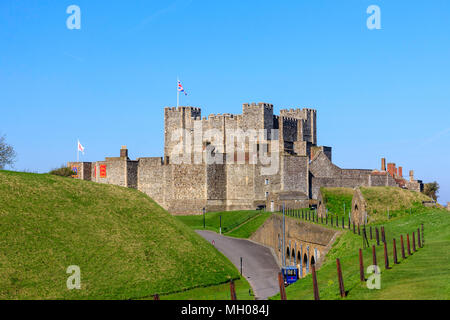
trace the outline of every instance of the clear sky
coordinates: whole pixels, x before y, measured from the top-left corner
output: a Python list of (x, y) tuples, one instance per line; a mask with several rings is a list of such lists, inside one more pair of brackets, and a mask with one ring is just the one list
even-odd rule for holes
[[(131, 158), (163, 155), (163, 107), (176, 105), (176, 80), (178, 75), (189, 95), (180, 103), (201, 107), (203, 116), (213, 113), (240, 113), (244, 102), (266, 102), (274, 104), (277, 114), (280, 108), (311, 107), (318, 110), (318, 139), (320, 145), (333, 146), (333, 162), (344, 168), (379, 169), (381, 156), (404, 167), (404, 175), (414, 168), (416, 177), (427, 182), (436, 180), (441, 186), (439, 202), (450, 201), (450, 1), (313, 0), (276, 1), (232, 0), (153, 1), (145, 0), (115, 1), (85, 0), (0, 0), (0, 134), (5, 134), (19, 154), (15, 169), (45, 172), (75, 158), (77, 137), (87, 149), (83, 161), (100, 161), (106, 156), (117, 156), (121, 145), (128, 145)], [(81, 10), (81, 30), (69, 30), (66, 25), (68, 5), (77, 4)], [(381, 30), (369, 30), (366, 25), (368, 5), (377, 4), (381, 10)]]

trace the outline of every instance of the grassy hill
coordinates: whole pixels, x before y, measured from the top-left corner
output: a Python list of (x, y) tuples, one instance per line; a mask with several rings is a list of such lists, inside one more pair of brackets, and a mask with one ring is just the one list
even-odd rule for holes
[[(385, 270), (384, 266), (383, 245), (376, 248), (378, 265), (381, 269), (381, 290), (369, 290), (364, 283), (360, 283), (359, 276), (358, 251), (362, 246), (362, 237), (347, 231), (334, 243), (317, 275), (320, 299), (342, 299), (339, 294), (339, 288), (336, 269), (336, 258), (340, 258), (343, 274), (345, 288), (348, 293), (347, 299), (390, 300), (399, 299), (450, 299), (450, 237), (450, 212), (440, 209), (422, 208), (418, 209), (411, 215), (395, 218), (382, 224), (385, 228), (391, 269)], [(401, 259), (400, 246), (400, 235), (404, 234), (406, 247), (406, 234), (415, 231), (423, 222), (425, 234), (425, 246), (409, 257), (404, 260)], [(288, 299), (298, 300), (313, 299), (313, 290), (311, 274), (286, 289)], [(394, 266), (392, 249), (394, 237), (397, 241), (397, 247), (400, 264)], [(372, 260), (371, 248), (363, 250), (365, 268), (370, 265)], [(373, 239), (369, 245), (377, 244)], [(280, 299), (278, 294), (274, 299)], [(372, 227), (382, 225), (378, 223)]]
[(386, 220), (388, 209), (389, 211), (389, 216), (392, 217), (401, 216), (420, 209), (422, 208), (422, 201), (431, 201), (432, 199), (424, 194), (419, 192), (403, 189), (396, 187), (360, 187), (361, 191), (367, 203), (367, 211), (372, 220)]
[[(354, 192), (353, 188), (345, 188), (341, 187), (331, 188), (327, 188), (321, 187), (321, 191), (323, 198), (325, 204), (330, 213), (334, 214), (340, 217), (343, 216), (346, 218), (348, 217), (348, 212), (351, 210), (352, 200)], [(344, 207), (345, 209), (345, 215), (344, 212)]]
[[(384, 221), (388, 220), (388, 210), (389, 212), (389, 217), (399, 217), (414, 212), (423, 208), (422, 201), (431, 201), (432, 199), (422, 193), (404, 189), (397, 187), (361, 187), (360, 189), (367, 203), (367, 211), (370, 216), (370, 221)], [(348, 218), (348, 213), (351, 209), (352, 200), (354, 192), (354, 188), (321, 188), (324, 201), (329, 212), (338, 216)], [(347, 213), (344, 216), (344, 206)]]
[[(238, 270), (220, 253), (188, 227), (170, 215), (144, 194), (132, 189), (46, 175), (0, 171), (0, 299), (140, 299), (156, 294), (173, 293), (193, 288), (221, 284), (232, 278), (239, 278)], [(66, 285), (67, 277), (66, 270), (71, 264), (81, 267), (81, 290), (67, 290)]]
[(242, 238), (248, 238), (264, 223), (266, 219), (270, 217), (271, 213), (258, 210), (251, 211), (238, 211), (216, 212), (207, 212), (205, 215), (205, 227), (204, 229), (203, 215), (176, 216), (177, 219), (185, 224), (193, 230), (204, 230), (202, 229), (213, 231), (219, 233), (220, 229), (220, 218), (222, 223), (222, 234), (233, 237)]

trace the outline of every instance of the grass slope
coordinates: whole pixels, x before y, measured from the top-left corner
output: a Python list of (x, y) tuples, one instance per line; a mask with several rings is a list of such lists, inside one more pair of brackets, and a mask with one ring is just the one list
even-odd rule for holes
[[(353, 188), (345, 188), (341, 187), (337, 188), (325, 188), (323, 187), (320, 189), (322, 194), (324, 202), (329, 212), (340, 217), (345, 216), (343, 217), (348, 217), (348, 213), (351, 209), (352, 201), (354, 192)], [(344, 207), (345, 209), (345, 215), (344, 212)]]
[(402, 216), (411, 212), (414, 212), (422, 207), (422, 201), (431, 201), (432, 199), (422, 193), (414, 191), (402, 189), (397, 187), (361, 187), (361, 191), (367, 203), (367, 211), (372, 221), (380, 221), (387, 220), (388, 211), (389, 209), (389, 217), (395, 217)]
[[(162, 300), (231, 300), (231, 296), (230, 287), (229, 283), (212, 286), (202, 288), (198, 288), (178, 293), (166, 295), (159, 298)], [(237, 300), (254, 300), (254, 295), (249, 284), (245, 278), (241, 278), (241, 279), (234, 281), (235, 285), (236, 295)]]
[(254, 232), (256, 232), (272, 214), (273, 213), (265, 212), (260, 212), (262, 213), (258, 215), (225, 234), (227, 236), (239, 238), (250, 238)]
[[(317, 274), (320, 297), (322, 299), (340, 299), (336, 268), (336, 258), (340, 258), (343, 274), (345, 288), (348, 292), (347, 299), (369, 299), (373, 300), (394, 299), (450, 299), (450, 250), (450, 213), (446, 210), (422, 208), (412, 215), (393, 219), (383, 224), (385, 226), (391, 270), (384, 270), (384, 263), (383, 246), (377, 247), (377, 263), (381, 270), (381, 290), (370, 290), (359, 279), (358, 249), (362, 247), (362, 237), (346, 231), (334, 244), (327, 256), (325, 262)], [(401, 259), (400, 246), (400, 234), (404, 235), (406, 248), (406, 233), (410, 234), (418, 228), (423, 222), (425, 230), (425, 247), (420, 249), (404, 260)], [(312, 282), (311, 274), (286, 289), (288, 299), (302, 300), (313, 299)], [(400, 264), (393, 265), (392, 243), (395, 236)], [(371, 248), (363, 250), (365, 268), (372, 263)], [(371, 241), (370, 245), (375, 244), (375, 241)], [(280, 299), (278, 294), (274, 299)]]
[[(220, 216), (222, 221), (222, 233), (225, 233), (237, 228), (244, 223), (255, 217), (261, 213), (261, 211), (231, 211), (227, 212), (207, 212), (205, 216), (205, 222), (206, 227), (205, 229), (210, 231), (219, 232), (220, 224)], [(192, 229), (197, 230), (203, 230), (203, 215), (189, 215), (185, 216), (176, 216), (176, 218), (188, 226)]]
[[(238, 270), (219, 252), (189, 228), (170, 215), (144, 194), (132, 189), (46, 175), (0, 171), (0, 299), (137, 299), (156, 294), (172, 293), (190, 288), (221, 284), (232, 278), (239, 278)], [(71, 265), (78, 265), (81, 269), (81, 290), (67, 290), (66, 285), (68, 275), (65, 270)]]

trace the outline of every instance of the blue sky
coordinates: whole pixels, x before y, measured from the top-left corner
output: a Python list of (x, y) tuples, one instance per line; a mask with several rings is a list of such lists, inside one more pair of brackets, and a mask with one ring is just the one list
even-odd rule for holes
[[(417, 1), (343, 0), (221, 1), (201, 0), (183, 1), (123, 1), (1, 0), (0, 8), (0, 134), (5, 134), (19, 154), (15, 169), (44, 172), (76, 158), (76, 139), (80, 140), (86, 148), (85, 161), (94, 161), (117, 155), (121, 145), (127, 145), (132, 158), (163, 155), (163, 107), (176, 105), (176, 79), (178, 75), (189, 95), (181, 103), (201, 107), (203, 115), (214, 113), (241, 113), (242, 102), (268, 102), (274, 104), (277, 113), (280, 108), (310, 107), (318, 109), (318, 143), (333, 147), (333, 162), (344, 168), (380, 168), (380, 157), (403, 166), (405, 175), (411, 169), (425, 182), (437, 180), (441, 184), (440, 202), (450, 201), (450, 19), (450, 0)], [(73, 3), (81, 8), (81, 30), (68, 30), (66, 8)], [(381, 8), (381, 30), (368, 30), (366, 8), (373, 3)]]

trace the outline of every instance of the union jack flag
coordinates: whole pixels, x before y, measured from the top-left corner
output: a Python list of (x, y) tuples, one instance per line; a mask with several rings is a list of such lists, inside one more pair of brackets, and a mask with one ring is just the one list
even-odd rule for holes
[(178, 91), (184, 93), (187, 97), (187, 93), (184, 89), (180, 81), (178, 79)]

